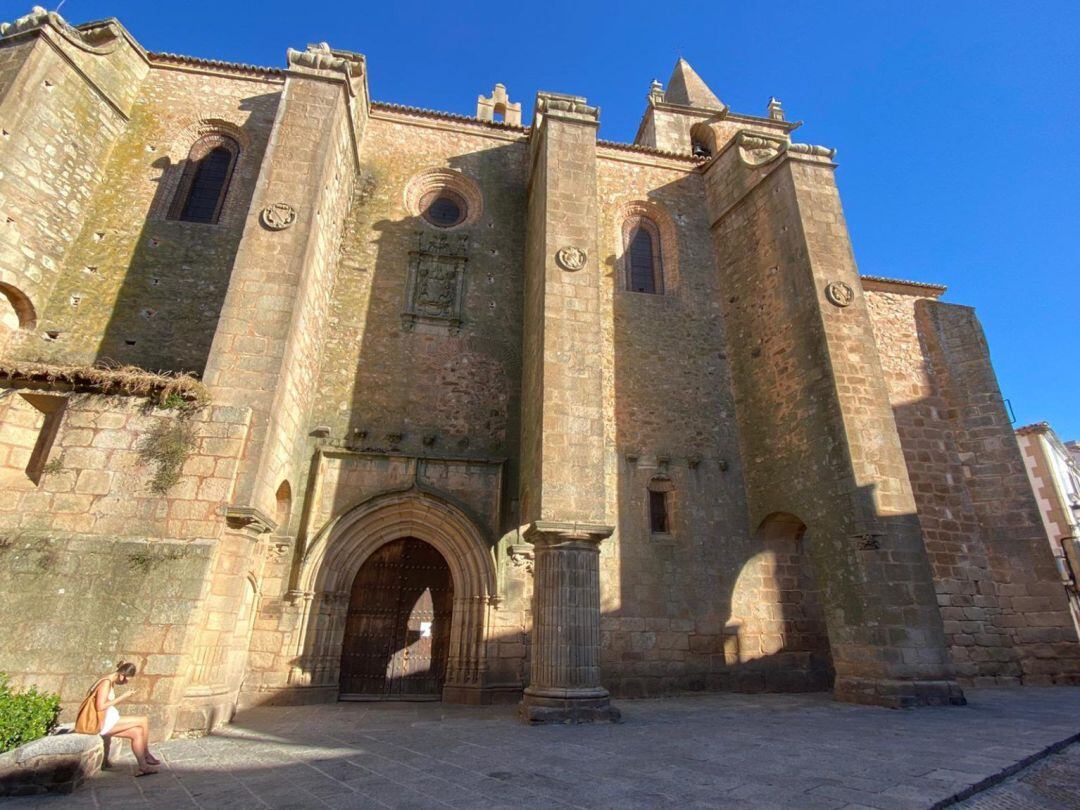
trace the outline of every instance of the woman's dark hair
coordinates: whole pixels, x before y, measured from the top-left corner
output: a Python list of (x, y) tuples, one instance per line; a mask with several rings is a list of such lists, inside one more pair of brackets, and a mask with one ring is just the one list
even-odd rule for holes
[(129, 678), (134, 676), (138, 670), (133, 663), (121, 661), (117, 666), (116, 671), (117, 673)]

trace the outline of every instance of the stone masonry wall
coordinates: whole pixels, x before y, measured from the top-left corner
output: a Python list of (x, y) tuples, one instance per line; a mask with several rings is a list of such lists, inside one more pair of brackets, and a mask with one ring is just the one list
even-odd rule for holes
[[(0, 285), (11, 285), (3, 294), (25, 297), (38, 315), (43, 311), (93, 195), (105, 176), (104, 167), (110, 148), (126, 124), (126, 111), (117, 108), (56, 52), (65, 47), (50, 45), (45, 33), (0, 41), (0, 77), (6, 84), (0, 88), (0, 226)], [(15, 341), (37, 341), (25, 328), (33, 326), (32, 317), (26, 319)]]
[[(371, 447), (414, 455), (501, 457), (516, 455), (521, 347), (521, 270), (523, 243), (520, 232), (524, 190), (523, 147), (517, 136), (479, 125), (442, 128), (426, 122), (409, 123), (377, 117), (370, 120), (364, 146), (360, 188), (346, 224), (338, 275), (325, 338), (322, 371), (316, 388), (324, 393), (315, 401), (310, 422), (329, 427), (331, 437), (358, 448)], [(411, 251), (417, 251), (418, 233), (435, 234), (439, 231), (405, 208), (404, 191), (411, 178), (435, 167), (459, 171), (477, 184), (484, 198), (481, 220), (447, 232), (468, 235), (461, 328), (456, 334), (446, 327), (407, 329), (403, 323)]]
[[(102, 360), (136, 365), (151, 370), (204, 371), (280, 95), (281, 79), (159, 66), (150, 72), (132, 109), (131, 118), (111, 154), (100, 190), (87, 202), (80, 229), (48, 307), (42, 313), (39, 334), (56, 332), (57, 338), (24, 346), (18, 354), (28, 359), (84, 363)], [(192, 145), (202, 136), (217, 132), (233, 137), (241, 147), (230, 181), (222, 214), (216, 223), (185, 222), (166, 218)]]
[[(311, 396), (316, 391), (322, 391), (317, 384), (339, 258), (339, 250), (356, 178), (347, 112), (340, 107), (330, 123), (330, 142), (322, 157), (321, 188), (317, 188), (312, 212), (317, 225), (310, 238), (309, 251), (298, 281), (302, 294), (296, 299), (275, 299), (271, 305), (284, 317), (291, 316), (284, 350), (283, 367), (272, 411), (269, 415), (271, 446), (262, 471), (258, 496), (264, 508), (269, 508), (271, 497), (284, 481), (295, 481), (306, 460), (299, 455), (307, 448), (310, 413), (321, 396)], [(319, 104), (313, 104), (314, 111), (319, 111)]]
[[(319, 379), (303, 389), (319, 391), (302, 434), (317, 426), (329, 428), (329, 444), (348, 448), (339, 461), (330, 456), (312, 480), (301, 478), (293, 492), (318, 491), (305, 526), (287, 529), (292, 536), (299, 530), (308, 538), (361, 500), (399, 487), (415, 457), (429, 486), (471, 505), (494, 539), (505, 532), (503, 477), (469, 473), (516, 455), (520, 350), (520, 267), (522, 244), (516, 224), (523, 212), (523, 147), (517, 134), (485, 125), (449, 125), (376, 114), (366, 125), (360, 175), (347, 218), (323, 340)], [(441, 327), (406, 329), (403, 323), (410, 254), (417, 249), (417, 231), (437, 232), (405, 207), (405, 189), (412, 177), (434, 168), (452, 168), (475, 181), (483, 194), (484, 215), (467, 229), (469, 240), (462, 307), (463, 323), (457, 335)], [(283, 598), (290, 585), (291, 556), (270, 557), (264, 575), (263, 598), (253, 638), (250, 690), (284, 688), (294, 638), (296, 613)], [(491, 679), (520, 684), (524, 658), (523, 613), (526, 600), (519, 583), (519, 597), (501, 605), (491, 643)], [(372, 461), (354, 471), (353, 449)], [(509, 577), (525, 578), (520, 568), (510, 574), (506, 557), (501, 558)], [(310, 439), (305, 447), (312, 453), (317, 443)]]
[[(48, 458), (51, 463), (38, 483), (9, 484), (0, 503), (0, 554), (5, 557), (0, 582), (0, 670), (14, 674), (16, 681), (59, 691), (67, 713), (76, 707), (88, 685), (122, 658), (138, 665), (140, 696), (131, 707), (150, 714), (155, 734), (169, 735), (186, 678), (210, 582), (209, 569), (222, 528), (221, 509), (228, 503), (249, 421), (247, 409), (212, 406), (182, 419), (176, 411), (148, 407), (144, 401), (84, 393), (45, 392), (67, 400)], [(177, 423), (189, 424), (191, 436), (177, 482), (162, 496), (149, 488), (160, 458), (145, 455), (146, 438)], [(41, 391), (9, 388), (0, 403), (0, 442), (7, 433), (7, 410), (24, 395), (43, 396)]]
[[(951, 700), (955, 686), (948, 686), (949, 664), (929, 569), (897, 436), (865, 306), (856, 293), (847, 309), (825, 301), (825, 285), (840, 280), (857, 292), (859, 283), (829, 162), (779, 157), (761, 163), (734, 143), (711, 165), (706, 175), (716, 250), (726, 295), (722, 297), (752, 528), (792, 515), (806, 526), (805, 541), (821, 590), (839, 691), (846, 699), (902, 705), (911, 700)], [(927, 679), (938, 694), (931, 698), (916, 693), (912, 681)]]
[(949, 405), (935, 383), (932, 366), (916, 320), (916, 305), (933, 297), (867, 282), (866, 298), (913, 489), (951, 654), (959, 677), (972, 684), (1016, 683), (1020, 677), (1020, 665), (1004, 620), (982, 528), (967, 485), (970, 469), (963, 463), (949, 415)]
[[(690, 165), (670, 161), (660, 166), (636, 155), (602, 154), (598, 164), (598, 195), (600, 202), (601, 313), (604, 350), (605, 466), (610, 514), (618, 516), (616, 533), (601, 546), (603, 682), (616, 695), (634, 696), (738, 684), (742, 688), (766, 688), (767, 654), (744, 638), (742, 657), (724, 658), (724, 642), (736, 629), (732, 601), (740, 575), (756, 552), (748, 530), (737, 433), (719, 302), (724, 292), (717, 272), (704, 209), (704, 183)], [(623, 227), (630, 203), (649, 202), (674, 235), (662, 254), (664, 294), (637, 293), (626, 290)], [(666, 536), (649, 532), (648, 485), (654, 478), (672, 483), (673, 531)], [(766, 588), (754, 587), (741, 598), (767, 600)], [(759, 669), (749, 676), (743, 669), (754, 660)]]
[(916, 320), (937, 382), (949, 407), (946, 412), (957, 440), (958, 459), (964, 468), (964, 480), (983, 533), (1002, 617), (1001, 626), (1007, 627), (1020, 660), (1024, 683), (1075, 683), (1080, 681), (1080, 648), (1065, 592), (1047, 543), (1047, 536), (989, 357), (989, 349), (973, 309), (929, 300), (916, 303)]
[[(274, 514), (275, 494), (284, 480), (293, 482), (318, 370), (318, 354), (335, 272), (338, 241), (355, 179), (346, 90), (342, 76), (331, 79), (297, 73), (287, 80), (258, 183), (258, 190), (247, 220), (204, 378), (218, 401), (253, 405), (252, 436), (246, 465), (237, 487), (238, 504)], [(279, 230), (266, 228), (259, 215), (264, 206), (283, 203), (294, 206), (296, 223)]]

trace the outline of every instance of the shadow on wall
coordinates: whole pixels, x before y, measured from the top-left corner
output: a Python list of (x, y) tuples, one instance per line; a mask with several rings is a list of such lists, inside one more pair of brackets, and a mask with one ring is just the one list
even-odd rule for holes
[[(150, 370), (203, 372), (229, 285), (231, 272), (244, 229), (268, 135), (266, 117), (273, 118), (279, 96), (273, 93), (248, 97), (238, 109), (250, 113), (244, 128), (207, 120), (191, 136), (191, 143), (177, 144), (177, 151), (188, 155), (176, 161), (166, 155), (150, 164), (158, 174), (157, 189), (137, 239), (97, 352), (96, 360), (132, 364)], [(225, 167), (212, 165), (216, 155), (203, 148), (218, 146), (214, 138), (231, 140), (239, 148), (233, 164)], [(220, 181), (223, 167), (226, 191), (220, 205), (197, 199)], [(96, 223), (90, 227), (104, 227), (102, 240), (111, 237), (106, 226)], [(115, 216), (124, 216), (122, 198)]]
[[(328, 425), (334, 442), (365, 453), (377, 478), (359, 489), (355, 478), (321, 482), (320, 498), (331, 515), (339, 516), (369, 497), (407, 485), (400, 464), (389, 464), (389, 458), (476, 460), (487, 464), (516, 457), (520, 431), (521, 333), (523, 238), (516, 237), (524, 218), (524, 144), (510, 144), (447, 158), (446, 164), (482, 190), (483, 206), (465, 212), (464, 224), (442, 228), (410, 212), (396, 220), (385, 215), (399, 212), (401, 188), (423, 173), (446, 166), (431, 165), (431, 156), (416, 150), (366, 164), (347, 219), (331, 313), (335, 327), (327, 333), (319, 388), (328, 394), (315, 404), (311, 423)], [(391, 637), (367, 663), (370, 685), (358, 691), (427, 689), (445, 673), (448, 618), (435, 598), (431, 645), (432, 667), (428, 679), (394, 674), (417, 654), (417, 628), (411, 602), (397, 618), (383, 614), (383, 621), (409, 628), (407, 635), (384, 627), (379, 633)], [(301, 634), (303, 651), (290, 665), (306, 668), (315, 684), (336, 687), (352, 675), (339, 673), (343, 649), (327, 650), (323, 637), (334, 632), (325, 614), (313, 609)], [(376, 550), (355, 579), (353, 606), (348, 619), (350, 639), (364, 635), (387, 592), (367, 580), (399, 538), (386, 537), (388, 544)], [(500, 514), (482, 514), (476, 532), (488, 542), (516, 527), (517, 470), (511, 461), (503, 466), (502, 493), (484, 493), (482, 501), (499, 505)], [(446, 481), (445, 499), (464, 504), (470, 501), (467, 481)], [(292, 577), (319, 528), (298, 539)], [(447, 582), (448, 606), (471, 592), (461, 583)], [(497, 680), (520, 681), (523, 658), (519, 656)], [(315, 484), (310, 480), (299, 482), (310, 510)], [(472, 621), (470, 606), (461, 620), (466, 636)], [(346, 641), (345, 657), (365, 654)], [(523, 650), (521, 634), (505, 641)], [(469, 205), (468, 195), (456, 195), (455, 203)], [(367, 591), (375, 602), (366, 602), (358, 593)], [(354, 693), (354, 686), (342, 683), (343, 693)]]
[[(521, 271), (524, 245), (513, 243), (510, 224), (524, 221), (523, 185), (506, 179), (520, 173), (522, 146), (515, 144), (450, 158), (447, 164), (483, 189), (483, 212), (472, 222), (472, 212), (463, 209), (464, 224), (439, 228), (419, 216), (371, 221), (369, 211), (355, 205), (346, 231), (351, 235), (375, 231), (375, 245), (354, 237), (343, 248), (342, 265), (335, 297), (345, 316), (333, 346), (344, 361), (342, 377), (330, 381), (334, 389), (345, 388), (350, 398), (345, 438), (355, 448), (420, 456), (467, 458), (515, 457), (519, 437), (521, 353)], [(505, 491), (516, 492), (516, 471), (511, 464)], [(419, 175), (433, 166), (419, 163), (404, 170)], [(393, 178), (393, 183), (408, 183), (408, 175)], [(457, 194), (455, 204), (466, 206), (468, 201)], [(350, 493), (343, 493), (342, 505), (348, 504)]]
[(966, 682), (992, 678), (994, 683), (1075, 683), (1080, 671), (1080, 649), (1068, 611), (1066, 590), (1058, 573), (1012, 426), (993, 371), (982, 330), (970, 308), (932, 300), (919, 300), (913, 305), (920, 357), (909, 378), (920, 387), (921, 397), (892, 407), (912, 484), (949, 646), (959, 677)]
[[(616, 697), (639, 697), (694, 690), (811, 691), (830, 689), (834, 677), (818, 577), (807, 549), (814, 541), (800, 518), (782, 512), (769, 516), (756, 531), (749, 526), (719, 299), (723, 293), (703, 215), (684, 201), (701, 199), (700, 177), (688, 176), (653, 191), (642, 215), (679, 217), (680, 227), (656, 222), (648, 229), (653, 250), (629, 251), (630, 238), (640, 232), (613, 220), (601, 230), (601, 244), (617, 248), (601, 268), (609, 280), (613, 331), (610, 338), (616, 460), (617, 531), (603, 557), (602, 680)], [(660, 236), (666, 227), (674, 234), (668, 242)]]

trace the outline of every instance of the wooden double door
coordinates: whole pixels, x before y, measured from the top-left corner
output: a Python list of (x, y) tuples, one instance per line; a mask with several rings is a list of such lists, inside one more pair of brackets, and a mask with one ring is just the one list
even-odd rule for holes
[(453, 584), (447, 562), (433, 546), (415, 538), (402, 538), (382, 546), (364, 564), (354, 580), (345, 630), (341, 663), (340, 698), (344, 700), (383, 699), (439, 699), (445, 678), (448, 658), (453, 599)]

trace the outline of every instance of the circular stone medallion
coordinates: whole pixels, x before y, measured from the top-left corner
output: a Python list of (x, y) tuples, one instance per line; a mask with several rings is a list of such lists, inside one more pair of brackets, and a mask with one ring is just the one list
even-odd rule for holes
[(264, 226), (271, 230), (282, 230), (288, 227), (294, 223), (297, 217), (297, 212), (290, 204), (279, 202), (266, 206), (261, 213), (261, 219)]
[(834, 305), (840, 307), (846, 307), (852, 304), (854, 300), (854, 292), (850, 286), (844, 282), (840, 281), (835, 281), (828, 284), (825, 289), (826, 298)]
[(556, 254), (556, 261), (562, 268), (568, 271), (579, 271), (585, 266), (587, 259), (587, 253), (582, 249), (575, 246), (567, 246), (558, 250)]

